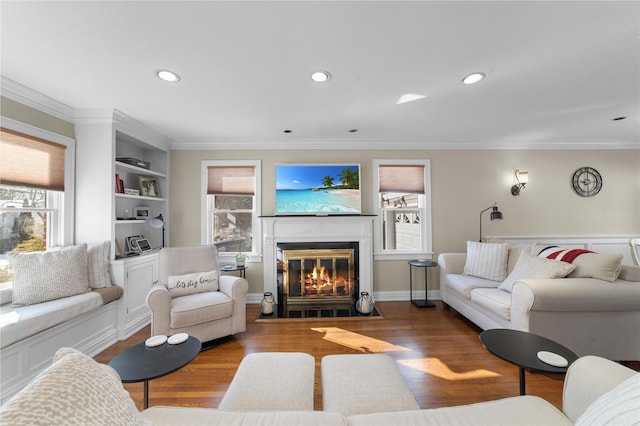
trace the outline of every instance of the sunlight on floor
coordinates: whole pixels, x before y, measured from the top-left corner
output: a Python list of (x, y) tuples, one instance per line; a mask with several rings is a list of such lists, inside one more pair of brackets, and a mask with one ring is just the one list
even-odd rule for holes
[[(410, 352), (414, 350), (405, 347), (392, 344), (388, 342), (369, 337), (336, 327), (323, 327), (321, 328), (311, 328), (311, 330), (324, 334), (323, 339), (340, 345), (366, 353)], [(463, 372), (454, 372), (443, 362), (438, 358), (418, 358), (414, 359), (397, 359), (397, 362), (402, 365), (443, 379), (452, 381), (477, 379), (493, 377), (499, 377), (500, 374), (487, 370), (481, 369)]]
[(368, 337), (361, 334), (355, 333), (336, 327), (325, 327), (321, 328), (312, 328), (311, 330), (324, 334), (323, 339), (340, 345), (367, 353), (402, 352), (411, 351), (411, 349), (396, 345), (380, 340)]
[(453, 371), (438, 358), (423, 358), (421, 359), (403, 359), (397, 360), (398, 363), (411, 368), (422, 371), (428, 374), (447, 380), (465, 380), (495, 377), (499, 377), (500, 374), (487, 370), (481, 369), (458, 373)]

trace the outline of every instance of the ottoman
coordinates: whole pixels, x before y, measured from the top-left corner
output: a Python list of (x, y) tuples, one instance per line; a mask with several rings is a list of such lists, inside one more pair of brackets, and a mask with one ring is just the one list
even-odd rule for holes
[(242, 360), (234, 377), (218, 408), (227, 411), (314, 411), (314, 394), (315, 360), (311, 355), (305, 353), (265, 352), (249, 354)]
[(403, 377), (394, 359), (388, 355), (378, 354), (350, 354), (348, 355), (330, 355), (323, 357), (321, 364), (323, 410), (340, 413), (347, 417), (352, 415), (407, 410), (420, 410), (419, 406)]

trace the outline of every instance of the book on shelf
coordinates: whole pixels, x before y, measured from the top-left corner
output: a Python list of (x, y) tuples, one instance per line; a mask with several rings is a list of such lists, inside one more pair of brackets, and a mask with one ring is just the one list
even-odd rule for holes
[(115, 192), (118, 193), (124, 193), (124, 183), (119, 174), (117, 172), (115, 175)]

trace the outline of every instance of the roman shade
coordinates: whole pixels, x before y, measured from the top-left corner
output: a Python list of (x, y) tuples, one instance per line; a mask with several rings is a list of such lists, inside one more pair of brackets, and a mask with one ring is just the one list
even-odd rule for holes
[(207, 194), (224, 195), (249, 195), (253, 196), (255, 193), (255, 166), (209, 166), (207, 169), (208, 175)]
[(424, 165), (380, 165), (378, 170), (379, 180), (379, 192), (386, 193), (392, 192), (395, 193), (410, 193), (425, 194), (424, 181), (425, 183), (424, 169)]
[(0, 184), (33, 187), (47, 190), (64, 191), (64, 178), (65, 154), (66, 146), (3, 128), (0, 128)]

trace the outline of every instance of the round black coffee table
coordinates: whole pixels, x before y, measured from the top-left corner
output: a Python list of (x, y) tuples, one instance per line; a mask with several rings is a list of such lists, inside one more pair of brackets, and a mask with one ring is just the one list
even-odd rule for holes
[(201, 341), (190, 335), (185, 342), (173, 346), (167, 343), (154, 347), (147, 347), (144, 342), (130, 348), (117, 355), (108, 365), (117, 371), (123, 383), (144, 382), (144, 409), (148, 408), (148, 381), (164, 376), (178, 370), (191, 362), (201, 350)]
[(487, 350), (498, 357), (519, 367), (520, 385), (520, 394), (525, 395), (525, 377), (524, 370), (527, 369), (534, 371), (548, 373), (566, 373), (568, 367), (557, 367), (546, 363), (538, 359), (537, 352), (542, 351), (552, 352), (566, 358), (570, 366), (578, 357), (576, 354), (564, 346), (556, 342), (541, 336), (526, 332), (509, 329), (490, 329), (480, 333), (480, 340)]

